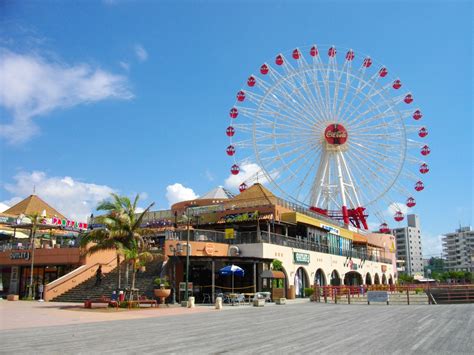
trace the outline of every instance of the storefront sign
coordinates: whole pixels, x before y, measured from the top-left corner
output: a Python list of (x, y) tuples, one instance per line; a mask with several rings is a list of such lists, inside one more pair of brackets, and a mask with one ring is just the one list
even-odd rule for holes
[(320, 225), (321, 227), (322, 228), (328, 231), (333, 234), (340, 235), (340, 230), (337, 228), (327, 225), (321, 223)]
[(65, 228), (76, 229), (81, 229), (85, 230), (89, 227), (87, 223), (78, 222), (70, 220), (62, 219), (55, 217), (54, 216), (51, 220), (51, 224), (53, 225), (57, 225), (61, 226)]
[(310, 262), (310, 254), (304, 253), (294, 252), (294, 263), (299, 264), (309, 264)]
[(381, 270), (383, 273), (387, 271), (387, 266), (385, 265), (381, 265)]
[(30, 258), (30, 252), (11, 252), (10, 255), (10, 259), (13, 260), (20, 260), (18, 259), (25, 260), (29, 260)]
[(17, 219), (13, 217), (1, 216), (0, 217), (0, 223), (9, 224), (11, 224), (15, 222), (16, 220)]
[(225, 231), (225, 239), (234, 239), (235, 237), (234, 229), (232, 228), (226, 228)]
[(258, 218), (258, 211), (251, 213), (244, 213), (228, 215), (224, 217), (225, 224), (226, 223), (230, 223), (243, 222), (257, 220)]
[(389, 296), (387, 291), (368, 291), (367, 294), (367, 298), (369, 305), (370, 303), (371, 302), (388, 302), (389, 300)]

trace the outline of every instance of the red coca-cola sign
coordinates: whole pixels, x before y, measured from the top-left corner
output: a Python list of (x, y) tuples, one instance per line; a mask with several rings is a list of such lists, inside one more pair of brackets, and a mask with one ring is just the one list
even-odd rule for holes
[(346, 128), (340, 124), (330, 124), (326, 129), (324, 133), (324, 136), (327, 142), (328, 143), (334, 145), (341, 145), (343, 144), (347, 141), (348, 135)]

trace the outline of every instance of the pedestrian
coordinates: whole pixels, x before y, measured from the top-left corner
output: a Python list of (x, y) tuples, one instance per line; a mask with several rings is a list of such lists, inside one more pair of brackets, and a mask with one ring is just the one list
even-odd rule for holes
[(102, 273), (102, 268), (100, 264), (96, 272), (96, 279), (95, 286), (99, 286), (101, 283), (102, 278), (103, 274)]

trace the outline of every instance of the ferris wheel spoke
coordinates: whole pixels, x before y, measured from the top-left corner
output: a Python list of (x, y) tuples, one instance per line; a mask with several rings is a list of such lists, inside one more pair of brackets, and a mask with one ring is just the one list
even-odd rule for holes
[[(283, 158), (296, 154), (299, 154), (296, 156), (300, 157), (303, 156), (309, 152), (312, 148), (311, 146), (305, 145), (307, 146), (301, 145), (293, 149), (284, 153), (282, 153), (275, 157), (273, 156), (260, 158), (260, 162), (265, 163), (261, 165), (268, 167), (272, 166), (275, 162), (282, 161), (283, 161)], [(303, 153), (299, 152), (303, 151)]]
[(356, 121), (359, 125), (363, 124), (358, 120), (362, 117), (367, 116), (372, 117), (370, 114), (373, 112), (378, 112), (377, 115), (380, 114), (385, 115), (389, 112), (392, 111), (392, 106), (384, 99), (381, 104), (374, 104), (370, 105), (364, 112), (355, 111), (350, 115), (346, 117), (344, 117), (345, 122), (347, 122), (350, 124), (354, 124)]
[[(350, 144), (349, 142), (351, 149), (357, 150), (360, 152), (371, 153), (373, 157), (374, 156), (378, 157), (379, 159), (381, 158), (385, 160), (390, 160), (391, 156), (382, 153), (380, 150), (376, 149), (370, 148), (367, 142), (355, 142), (353, 138)], [(384, 149), (387, 150), (392, 150), (395, 152), (399, 151), (398, 150), (390, 146), (390, 149)]]
[[(309, 85), (311, 84), (311, 80), (313, 77), (315, 70), (317, 76), (317, 68), (312, 68), (303, 56), (298, 62), (299, 68), (299, 77), (303, 84), (305, 90), (311, 101), (313, 105), (316, 109), (319, 117), (319, 121), (328, 119), (325, 116), (325, 111), (322, 104), (321, 96), (315, 95), (314, 94)], [(315, 84), (313, 81), (313, 86)]]
[[(279, 110), (283, 110), (293, 116), (303, 118), (308, 124), (312, 124), (315, 122), (311, 117), (311, 113), (301, 108), (299, 103), (285, 90), (281, 87), (281, 83), (271, 86), (262, 79), (259, 79), (259, 82), (262, 87), (266, 88), (266, 95), (263, 96), (264, 100), (260, 103), (260, 107), (263, 105), (268, 111), (274, 111), (276, 107)], [(273, 106), (269, 106), (268, 103), (274, 104)], [(274, 75), (273, 70), (269, 73), (273, 73), (273, 77)]]
[[(356, 131), (359, 129), (369, 129), (373, 126), (368, 125), (374, 122), (380, 122), (383, 124), (388, 124), (393, 121), (396, 121), (399, 116), (395, 112), (391, 111), (392, 110), (388, 111), (380, 112), (372, 115), (368, 115), (374, 111), (367, 111), (361, 114), (353, 120), (348, 122), (349, 125), (351, 125), (352, 130)], [(363, 116), (366, 115), (367, 117), (361, 120), (357, 120)]]
[(320, 84), (318, 77), (321, 76), (322, 79), (324, 75), (322, 63), (319, 58), (319, 56), (313, 58), (313, 67), (316, 69), (312, 71), (311, 79), (313, 87), (315, 87), (317, 92), (316, 98), (319, 98), (319, 102), (322, 109), (324, 121), (328, 121), (330, 119), (328, 110), (326, 102), (324, 99), (324, 95), (321, 89)]
[[(369, 174), (369, 170), (361, 168), (359, 163), (359, 157), (350, 153), (347, 155), (347, 159), (351, 161), (351, 165), (357, 173), (357, 176), (354, 176), (354, 179), (359, 187), (358, 189), (365, 197), (363, 204), (365, 206), (371, 205), (377, 197), (378, 193), (373, 186), (377, 186), (375, 185), (373, 179), (380, 180), (382, 184), (383, 182), (379, 176), (380, 175), (373, 172)], [(367, 175), (370, 175), (371, 179), (368, 179)], [(372, 195), (367, 194), (370, 191)], [(361, 185), (365, 188), (360, 188)], [(365, 166), (367, 167), (367, 163)]]
[[(275, 85), (274, 84), (274, 88), (278, 88), (278, 92), (285, 97), (287, 104), (291, 105), (295, 109), (299, 110), (300, 114), (304, 113), (310, 117), (313, 115), (312, 110), (305, 105), (306, 99), (300, 92), (297, 85), (294, 82), (294, 74), (287, 77), (282, 76), (276, 69), (270, 68), (272, 69), (269, 71), (271, 78), (279, 84)], [(285, 91), (285, 87), (281, 84), (285, 83), (289, 85), (290, 89), (289, 91)], [(290, 95), (293, 93), (297, 94), (297, 98), (302, 101), (300, 102), (296, 101), (294, 95)]]
[(363, 78), (359, 77), (358, 80), (358, 85), (353, 94), (349, 103), (341, 114), (340, 117), (344, 118), (351, 106), (352, 108), (353, 106), (354, 100), (360, 96), (365, 88), (367, 87), (369, 88), (375, 85), (376, 85), (377, 81), (378, 81), (379, 77), (378, 73), (374, 73), (367, 81), (363, 80)]

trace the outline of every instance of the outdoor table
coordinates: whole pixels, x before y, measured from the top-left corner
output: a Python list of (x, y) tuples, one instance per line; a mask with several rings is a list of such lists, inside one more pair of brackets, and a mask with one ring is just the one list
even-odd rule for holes
[[(125, 294), (125, 300), (135, 300), (133, 299), (139, 300), (139, 289), (137, 288), (133, 288), (131, 289), (126, 289)], [(127, 295), (131, 296), (132, 297), (127, 297)]]
[(244, 293), (245, 298), (250, 305), (252, 299), (254, 298), (255, 294), (256, 293)]

